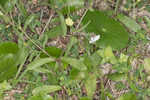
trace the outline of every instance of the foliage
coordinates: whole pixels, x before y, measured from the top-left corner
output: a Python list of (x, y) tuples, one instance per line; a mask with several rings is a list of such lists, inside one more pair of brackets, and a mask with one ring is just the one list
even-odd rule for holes
[(95, 10), (96, 11), (88, 11), (83, 20), (83, 25), (87, 24), (89, 22), (88, 26), (86, 28), (86, 32), (90, 33), (94, 32), (95, 34), (99, 34), (101, 35), (101, 39), (98, 41), (98, 45), (109, 46), (113, 47), (115, 49), (121, 49), (125, 47), (128, 42), (128, 34), (129, 34), (123, 26), (117, 21), (113, 19), (108, 17), (105, 12), (103, 12)]
[[(100, 100), (149, 100), (150, 94), (150, 89), (149, 85), (150, 77), (150, 59), (147, 54), (149, 53), (149, 42), (148, 29), (150, 27), (150, 20), (148, 16), (141, 17), (139, 16), (134, 16), (130, 17), (130, 12), (135, 10), (134, 8), (140, 9), (144, 9), (144, 3), (148, 3), (147, 0), (133, 0), (127, 0), (127, 1), (123, 8), (120, 7), (122, 3), (121, 0), (103, 0), (100, 2), (111, 3), (115, 8), (111, 10), (102, 11), (97, 9), (96, 5), (93, 0), (1, 0), (0, 3), (0, 100), (3, 100), (7, 94), (15, 89), (13, 96), (16, 100), (71, 100), (77, 99), (82, 100), (91, 100), (95, 99)], [(139, 23), (145, 23), (147, 29)], [(22, 92), (20, 93), (16, 92), (18, 88)], [(146, 4), (145, 9), (149, 9)], [(46, 12), (50, 10), (50, 14)], [(148, 49), (144, 47), (148, 45)]]

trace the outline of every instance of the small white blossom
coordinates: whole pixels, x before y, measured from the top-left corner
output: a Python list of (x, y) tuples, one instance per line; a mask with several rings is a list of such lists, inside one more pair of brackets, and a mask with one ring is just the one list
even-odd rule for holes
[(98, 40), (100, 39), (100, 35), (97, 35), (93, 37), (92, 36), (89, 42), (90, 44), (94, 43)]
[(65, 20), (66, 24), (66, 25), (71, 26), (74, 24), (74, 23), (70, 17), (69, 17)]

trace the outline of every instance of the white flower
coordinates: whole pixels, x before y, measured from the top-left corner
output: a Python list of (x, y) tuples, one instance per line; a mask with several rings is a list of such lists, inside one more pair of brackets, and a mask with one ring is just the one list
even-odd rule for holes
[(90, 44), (94, 43), (98, 40), (100, 39), (100, 35), (97, 35), (93, 37), (92, 36), (89, 42)]
[(74, 24), (74, 23), (70, 17), (69, 17), (65, 20), (66, 24), (66, 25), (71, 26)]

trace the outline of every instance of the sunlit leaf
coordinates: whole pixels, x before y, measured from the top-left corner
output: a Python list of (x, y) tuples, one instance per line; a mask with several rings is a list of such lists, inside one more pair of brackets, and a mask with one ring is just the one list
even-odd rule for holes
[(107, 16), (105, 12), (97, 11), (99, 10), (95, 10), (93, 11), (88, 11), (85, 16), (82, 22), (83, 25), (87, 25), (85, 24), (89, 23), (87, 27), (85, 28), (86, 32), (90, 33), (94, 33), (93, 32), (98, 35), (99, 33), (101, 37), (101, 38), (98, 42), (97, 40), (97, 45), (100, 46), (110, 46), (114, 49), (121, 49), (125, 47), (127, 45), (128, 41), (128, 33), (123, 25), (122, 25), (117, 21), (114, 19)]
[(1, 70), (0, 75), (0, 81), (6, 80), (14, 76), (17, 71), (17, 66), (19, 63), (18, 59), (20, 56), (19, 54), (18, 56), (19, 48), (16, 43), (12, 42), (2, 42), (4, 43), (0, 43), (0, 60), (1, 58), (0, 63), (0, 72)]
[(137, 31), (141, 30), (141, 26), (134, 20), (122, 14), (118, 14), (117, 18), (123, 23), (126, 27), (134, 32), (139, 32)]
[(55, 38), (59, 36), (63, 36), (62, 31), (61, 25), (59, 25), (55, 27), (46, 32), (46, 33), (48, 36), (48, 38)]
[(27, 66), (27, 70), (33, 70), (39, 67), (40, 66), (41, 66), (52, 61), (54, 61), (54, 59), (52, 58), (39, 58), (41, 59), (37, 59), (32, 62), (28, 65)]
[[(45, 50), (50, 56), (55, 57), (57, 58), (61, 56), (62, 52), (62, 49), (58, 48), (54, 46), (48, 46), (50, 47), (46, 47)], [(46, 54), (42, 53), (40, 57), (44, 58), (42, 57), (48, 57)]]
[(110, 74), (109, 73), (108, 78), (111, 79), (113, 81), (122, 81), (127, 79), (127, 74), (123, 73), (116, 73), (118, 72)]
[(32, 94), (35, 95), (40, 94), (44, 94), (51, 93), (62, 89), (60, 88), (62, 87), (58, 86), (53, 85), (55, 86), (51, 85), (44, 85), (39, 87), (38, 87), (34, 89), (33, 88)]
[(104, 59), (108, 60), (109, 61), (113, 64), (117, 63), (117, 61), (114, 55), (111, 47), (109, 46), (105, 48), (104, 51)]
[(66, 57), (62, 57), (62, 61), (63, 61), (69, 64), (73, 67), (81, 71), (83, 71), (87, 69), (87, 68), (83, 62), (82, 60), (74, 59), (76, 58)]
[(32, 96), (27, 100), (53, 100), (53, 98), (52, 97), (48, 95), (43, 95), (40, 94)]
[(94, 74), (90, 74), (85, 83), (85, 85), (88, 97), (90, 97), (91, 98), (95, 92), (96, 88), (96, 76)]
[(1, 83), (0, 84), (0, 93), (7, 90), (10, 90), (12, 87), (6, 80)]

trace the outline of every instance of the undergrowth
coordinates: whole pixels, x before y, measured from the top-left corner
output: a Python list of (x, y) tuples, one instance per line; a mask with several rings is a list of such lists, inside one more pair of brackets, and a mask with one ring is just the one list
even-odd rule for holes
[(149, 54), (150, 48), (149, 44), (150, 12), (149, 0), (0, 0), (0, 100), (150, 100), (150, 59)]

